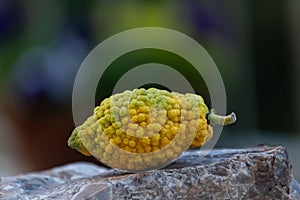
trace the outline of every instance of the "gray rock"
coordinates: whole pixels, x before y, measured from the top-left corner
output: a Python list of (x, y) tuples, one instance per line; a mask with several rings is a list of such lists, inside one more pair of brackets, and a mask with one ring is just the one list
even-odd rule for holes
[(261, 146), (252, 148), (238, 149), (226, 149), (214, 150), (204, 158), (199, 158), (199, 151), (195, 150), (190, 150), (182, 155), (177, 161), (163, 169), (133, 174), (102, 167), (89, 163), (74, 163), (44, 171), (9, 177), (2, 177), (0, 181), (0, 199), (103, 199), (218, 199), (300, 199), (300, 187), (298, 182), (292, 178), (291, 171), (291, 167), (288, 158), (287, 150), (283, 147), (279, 146)]
[(291, 182), (291, 195), (292, 199), (295, 199), (300, 200), (300, 186), (299, 182), (298, 182), (294, 179), (292, 179)]

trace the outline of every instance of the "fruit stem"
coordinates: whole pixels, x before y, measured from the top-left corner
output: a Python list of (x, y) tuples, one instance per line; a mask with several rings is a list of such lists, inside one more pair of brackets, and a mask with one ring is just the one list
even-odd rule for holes
[(215, 110), (213, 109), (212, 108), (208, 114), (207, 113), (207, 118), (212, 125), (218, 124), (216, 125), (227, 125), (235, 123), (237, 119), (236, 115), (233, 111), (230, 115), (224, 116), (217, 115)]

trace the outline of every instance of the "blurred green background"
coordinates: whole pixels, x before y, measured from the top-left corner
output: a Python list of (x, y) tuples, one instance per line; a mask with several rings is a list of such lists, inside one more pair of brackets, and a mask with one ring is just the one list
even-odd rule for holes
[[(264, 143), (288, 146), (295, 176), (300, 180), (300, 161), (297, 153), (300, 149), (300, 89), (300, 22), (300, 2), (279, 0), (271, 1), (180, 1), (173, 0), (155, 1), (76, 1), (64, 0), (42, 1), (36, 0), (18, 1), (0, 0), (0, 137), (0, 175), (3, 176), (43, 169), (73, 161), (81, 160), (96, 161), (91, 158), (85, 158), (67, 147), (66, 141), (74, 126), (71, 107), (73, 83), (77, 70), (87, 54), (103, 40), (122, 31), (138, 27), (155, 26), (177, 30), (197, 40), (209, 53), (217, 65), (221, 73), (226, 87), (228, 111), (235, 111), (240, 119), (236, 125), (225, 128), (218, 142), (217, 147), (236, 147), (256, 145)], [(164, 57), (162, 52), (143, 52), (145, 57), (153, 56), (158, 60)], [(209, 101), (209, 95), (204, 84), (199, 80), (200, 93)], [(109, 85), (115, 84), (117, 71), (111, 78), (106, 78), (102, 84)], [(117, 65), (130, 66), (134, 61), (125, 58), (122, 63), (117, 61)], [(96, 101), (109, 96), (110, 88), (106, 90)], [(178, 63), (176, 59), (170, 59), (170, 65)]]

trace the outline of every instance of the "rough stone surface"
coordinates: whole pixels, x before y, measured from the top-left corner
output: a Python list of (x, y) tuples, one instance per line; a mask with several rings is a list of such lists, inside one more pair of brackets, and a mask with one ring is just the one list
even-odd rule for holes
[(0, 181), (0, 199), (103, 199), (218, 199), (300, 199), (300, 187), (298, 182), (291, 176), (291, 167), (288, 158), (287, 150), (283, 147), (279, 146), (261, 146), (259, 147), (240, 149), (227, 149), (213, 150), (209, 155), (204, 158), (199, 158), (199, 151), (195, 150), (188, 151), (174, 163), (163, 169), (134, 174), (124, 172), (101, 167), (90, 163), (74, 163), (44, 171), (9, 177), (2, 177)]
[(291, 182), (291, 195), (292, 199), (295, 199), (300, 200), (300, 186), (299, 182), (298, 182), (294, 179), (292, 179)]

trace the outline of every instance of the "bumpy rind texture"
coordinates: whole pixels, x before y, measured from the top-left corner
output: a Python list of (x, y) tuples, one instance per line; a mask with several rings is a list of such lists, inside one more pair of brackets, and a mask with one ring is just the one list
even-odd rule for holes
[(99, 106), (94, 109), (94, 114), (90, 117), (80, 126), (75, 129), (69, 139), (69, 146), (77, 150), (85, 155), (92, 155), (108, 166), (129, 171), (142, 171), (164, 167), (180, 156), (187, 148), (201, 146), (211, 138), (213, 133), (212, 128), (207, 122), (206, 117), (208, 109), (201, 96), (193, 94), (181, 94), (153, 88), (147, 90), (142, 88), (113, 95), (109, 98), (104, 99)]

